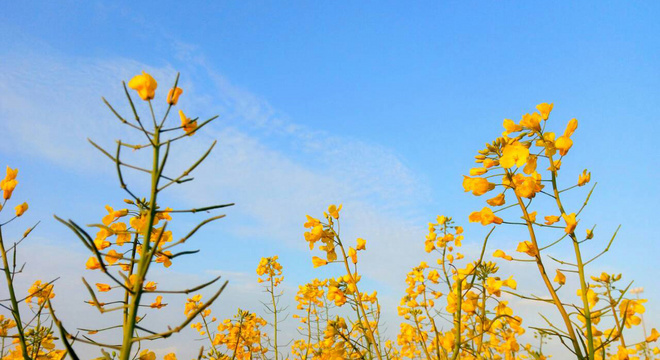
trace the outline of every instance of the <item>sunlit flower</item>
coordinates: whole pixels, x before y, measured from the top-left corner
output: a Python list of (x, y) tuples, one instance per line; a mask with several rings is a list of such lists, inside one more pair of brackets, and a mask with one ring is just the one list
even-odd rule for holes
[(483, 226), (493, 223), (500, 224), (504, 221), (502, 219), (494, 215), (491, 209), (485, 206), (481, 211), (477, 212), (472, 212), (469, 216), (469, 222), (480, 222)]
[(519, 243), (517, 248), (516, 251), (524, 253), (532, 257), (536, 257), (538, 254), (538, 250), (536, 246), (530, 241), (525, 241)]
[(141, 75), (137, 75), (132, 78), (128, 84), (129, 88), (137, 91), (139, 96), (144, 100), (149, 100), (153, 99), (155, 95), (155, 91), (157, 87), (157, 83), (153, 77), (149, 74), (143, 71)]
[(566, 223), (565, 232), (568, 234), (573, 233), (577, 225), (576, 216), (575, 212), (570, 214), (562, 214), (562, 217)]
[(486, 203), (492, 206), (500, 206), (505, 204), (505, 197), (504, 193), (500, 193), (500, 194), (496, 196), (493, 198), (489, 199), (485, 202), (488, 202)]
[(500, 160), (500, 165), (504, 168), (508, 169), (514, 166), (520, 167), (526, 164), (527, 160), (529, 156), (529, 148), (517, 141), (516, 141), (511, 144), (504, 146)]
[(182, 110), (179, 110), (179, 114), (181, 119), (181, 125), (183, 129), (187, 134), (189, 136), (193, 134), (196, 131), (197, 127), (197, 120), (191, 121), (191, 119), (186, 117)]
[(327, 260), (314, 256), (312, 257), (312, 262), (314, 266), (314, 268), (322, 266), (327, 265)]
[(110, 285), (101, 283), (96, 283), (97, 290), (100, 292), (107, 292), (111, 290), (111, 289)]
[(591, 174), (589, 171), (588, 173), (586, 169), (579, 175), (578, 184), (578, 186), (582, 186), (589, 182), (591, 178)]
[(89, 258), (86, 263), (86, 268), (90, 270), (94, 270), (102, 268), (101, 267), (100, 263), (99, 263), (97, 258), (94, 256), (93, 256)]
[(559, 151), (560, 155), (565, 156), (572, 146), (573, 142), (569, 137), (565, 136), (560, 136), (555, 142), (555, 148)]
[(553, 103), (547, 104), (549, 103), (541, 103), (536, 106), (537, 109), (540, 113), (543, 120), (547, 120), (549, 117), (549, 115), (553, 108)]
[(534, 113), (530, 114), (524, 114), (520, 123), (523, 127), (530, 130), (539, 131), (541, 130), (540, 123), (541, 119), (541, 115), (537, 113)]
[(498, 249), (498, 250), (495, 251), (492, 256), (497, 258), (501, 258), (507, 260), (507, 261), (511, 261), (513, 258), (509, 255), (508, 255), (503, 251)]
[(495, 184), (489, 182), (486, 179), (477, 177), (475, 178), (471, 178), (467, 176), (464, 176), (463, 185), (465, 192), (472, 191), (473, 195), (478, 196), (482, 195), (491, 190), (495, 188)]
[(179, 97), (182, 93), (183, 91), (181, 88), (177, 87), (176, 88), (170, 89), (167, 96), (167, 103), (171, 105), (176, 105), (178, 101)]
[(23, 215), (28, 209), (28, 204), (25, 202), (21, 204), (16, 206), (15, 209), (16, 216), (19, 217)]
[(566, 277), (561, 271), (557, 269), (556, 271), (556, 275), (554, 279), (554, 282), (559, 283), (557, 284), (564, 285), (566, 282)]

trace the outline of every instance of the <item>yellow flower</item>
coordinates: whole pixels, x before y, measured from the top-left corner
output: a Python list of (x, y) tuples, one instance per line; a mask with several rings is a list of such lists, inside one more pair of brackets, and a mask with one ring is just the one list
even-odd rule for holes
[(499, 165), (499, 161), (488, 158), (483, 160), (483, 166), (488, 169), (489, 168)]
[(652, 342), (656, 341), (660, 337), (660, 333), (654, 328), (652, 328), (651, 335), (646, 338), (646, 342)]
[[(165, 306), (167, 306), (167, 304), (163, 304), (162, 301), (162, 296), (158, 296), (154, 299), (156, 300), (150, 305), (151, 308), (155, 308), (159, 309)], [(167, 359), (167, 355), (165, 358)]]
[(179, 97), (182, 93), (183, 91), (181, 88), (177, 87), (176, 88), (170, 89), (167, 96), (167, 103), (170, 105), (176, 105), (178, 101)]
[(145, 291), (155, 291), (157, 288), (157, 283), (153, 281), (150, 281), (145, 284), (143, 288), (144, 288)]
[(592, 239), (594, 235), (592, 229), (586, 229), (586, 239)]
[(470, 176), (477, 176), (485, 174), (487, 171), (487, 169), (485, 168), (474, 168), (470, 169)]
[(525, 253), (530, 256), (535, 258), (538, 254), (538, 250), (534, 244), (530, 241), (519, 242), (517, 249), (515, 250), (522, 253)]
[(23, 215), (28, 209), (28, 204), (25, 202), (15, 207), (16, 216), (19, 217)]
[(524, 220), (534, 223), (536, 220), (537, 212), (535, 211), (531, 213), (528, 213), (528, 217), (520, 217)]
[(522, 126), (517, 124), (513, 121), (509, 119), (504, 119), (503, 124), (503, 126), (505, 129), (504, 135), (508, 135), (509, 133), (518, 132), (522, 130), (523, 128)]
[(100, 283), (96, 283), (96, 286), (99, 292), (107, 292), (111, 290), (111, 287), (107, 284)]
[(559, 221), (560, 217), (558, 216), (551, 215), (549, 216), (545, 216), (545, 220), (546, 220), (545, 224), (547, 225), (551, 225)]
[(123, 209), (115, 211), (113, 208), (108, 205), (104, 206), (108, 212), (108, 215), (104, 216), (102, 220), (103, 224), (107, 226), (119, 218), (127, 215), (128, 213), (128, 209)]
[(541, 130), (540, 123), (541, 119), (541, 115), (537, 113), (534, 113), (530, 114), (524, 114), (520, 123), (523, 127), (530, 130), (539, 131)]
[(3, 191), (3, 198), (6, 200), (10, 199), (13, 192), (18, 182), (16, 179), (18, 171), (18, 169), (13, 170), (7, 165), (6, 172), (6, 177), (0, 181), (0, 187)]
[(197, 127), (197, 121), (191, 121), (191, 119), (186, 117), (182, 110), (179, 110), (179, 114), (181, 119), (181, 125), (189, 137), (191, 135), (196, 131)]
[(164, 356), (164, 360), (177, 360), (176, 355), (173, 353), (169, 353)]
[(130, 242), (131, 238), (131, 234), (127, 232), (127, 228), (126, 224), (122, 222), (117, 222), (119, 223), (114, 223), (110, 225), (110, 229), (117, 235), (116, 244), (122, 247), (124, 243), (129, 242)]
[(156, 357), (154, 352), (150, 351), (147, 349), (146, 349), (141, 352), (140, 352), (138, 360), (156, 360)]
[(143, 71), (141, 75), (137, 75), (132, 78), (129, 82), (128, 86), (132, 89), (137, 91), (139, 96), (144, 100), (149, 100), (153, 99), (155, 95), (155, 91), (157, 87), (157, 83), (154, 78), (150, 75)]
[(585, 169), (582, 174), (579, 175), (578, 184), (578, 186), (582, 186), (589, 182), (592, 174)]
[(513, 276), (510, 276), (509, 278), (503, 281), (503, 286), (505, 286), (515, 290), (517, 287), (517, 283), (513, 278)]
[(527, 160), (527, 162), (523, 170), (526, 174), (530, 175), (536, 172), (537, 164), (537, 156), (529, 156)]
[(486, 202), (490, 205), (493, 206), (500, 206), (505, 204), (505, 196), (503, 192), (495, 197), (487, 200)]
[(315, 269), (316, 268), (322, 266), (327, 265), (328, 262), (327, 261), (316, 256), (315, 256), (311, 259)]
[(348, 254), (351, 259), (351, 261), (354, 263), (352, 264), (357, 264), (357, 254), (356, 250), (353, 247), (349, 247), (349, 249)]
[[(595, 305), (599, 300), (598, 294), (592, 289), (590, 287), (587, 291), (586, 297), (590, 308), (593, 308)], [(582, 297), (582, 289), (577, 289), (577, 293), (576, 291), (578, 297)], [(623, 302), (624, 301), (620, 302), (623, 303)]]
[(514, 165), (518, 167), (522, 166), (526, 163), (529, 156), (529, 149), (525, 146), (517, 141), (516, 141), (511, 144), (505, 146), (502, 151), (502, 155), (500, 159), (500, 165), (504, 168), (508, 169), (514, 166)]
[(568, 137), (572, 136), (572, 135), (577, 128), (578, 127), (578, 123), (576, 119), (574, 118), (568, 122), (568, 123), (564, 133), (564, 136)]
[(573, 233), (575, 229), (577, 224), (576, 218), (576, 214), (574, 213), (569, 214), (571, 215), (563, 214), (562, 213), (562, 218), (564, 219), (566, 223), (565, 232), (568, 234)]
[(171, 259), (172, 253), (169, 251), (163, 251), (165, 252), (161, 252), (157, 253), (157, 256), (155, 261), (158, 263), (162, 263), (164, 267), (168, 268), (169, 267), (170, 267), (172, 263)]
[(115, 263), (120, 259), (123, 258), (121, 257), (123, 256), (113, 249), (112, 251), (111, 249), (105, 257), (106, 262), (111, 265)]
[[(540, 192), (544, 187), (541, 183), (541, 175), (535, 172), (530, 177), (526, 177), (522, 174), (518, 174), (514, 175), (513, 180), (514, 189), (515, 193), (521, 197), (530, 198), (535, 197), (536, 193)], [(510, 186), (511, 184), (506, 184), (507, 181), (503, 181), (503, 184)]]
[(481, 222), (482, 225), (488, 225), (492, 223), (500, 224), (504, 221), (502, 219), (494, 215), (491, 209), (485, 206), (481, 211), (477, 212), (472, 212), (469, 216), (469, 222)]
[(97, 258), (94, 256), (93, 256), (89, 258), (86, 263), (86, 268), (90, 270), (100, 269), (101, 267), (99, 263)]
[(556, 271), (556, 275), (554, 279), (554, 282), (559, 283), (557, 284), (564, 285), (566, 282), (566, 277), (561, 271), (557, 269)]
[(553, 103), (547, 104), (549, 103), (541, 103), (536, 106), (537, 109), (540, 113), (543, 120), (547, 120), (549, 117), (549, 115), (553, 108)]
[(46, 283), (42, 284), (41, 280), (36, 280), (33, 284), (28, 290), (28, 295), (25, 299), (26, 303), (31, 304), (33, 298), (37, 298), (38, 305), (41, 305), (49, 299), (55, 298), (55, 294), (53, 291), (53, 285)]
[(555, 148), (560, 151), (559, 152), (561, 156), (565, 156), (572, 146), (573, 144), (572, 140), (569, 137), (565, 136), (560, 136), (555, 142)]
[(508, 255), (503, 251), (498, 249), (498, 250), (495, 251), (492, 256), (495, 257), (504, 259), (508, 261), (511, 261), (513, 258), (509, 255)]
[(357, 245), (356, 250), (365, 250), (366, 248), (366, 240), (362, 239), (363, 238), (358, 238), (357, 241)]
[(471, 178), (467, 176), (464, 176), (463, 185), (465, 192), (472, 191), (473, 195), (478, 196), (482, 195), (491, 190), (495, 188), (495, 184), (491, 183), (487, 180), (483, 178)]
[(339, 212), (342, 208), (342, 207), (341, 203), (337, 208), (337, 206), (333, 204), (328, 207), (328, 211), (329, 215), (336, 219), (339, 219)]

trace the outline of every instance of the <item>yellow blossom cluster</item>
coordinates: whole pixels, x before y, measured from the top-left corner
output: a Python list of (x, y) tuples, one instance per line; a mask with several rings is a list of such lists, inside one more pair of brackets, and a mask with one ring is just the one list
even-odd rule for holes
[(278, 256), (272, 256), (274, 257), (261, 258), (260, 262), (256, 270), (256, 271), (259, 276), (258, 282), (272, 282), (273, 286), (277, 286), (282, 282), (284, 278), (282, 275), (282, 267), (277, 260), (278, 260)]

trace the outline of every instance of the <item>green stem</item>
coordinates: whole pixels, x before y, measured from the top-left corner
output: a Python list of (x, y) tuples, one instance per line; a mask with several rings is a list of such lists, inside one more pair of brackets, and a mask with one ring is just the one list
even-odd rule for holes
[[(594, 342), (592, 330), (591, 312), (587, 295), (589, 288), (587, 285), (584, 270), (584, 266), (578, 241), (575, 235), (574, 230), (568, 235), (572, 240), (577, 263), (581, 290), (584, 310), (584, 314), (587, 333), (588, 360), (595, 360), (594, 346)], [(549, 160), (551, 165), (552, 184), (557, 205), (563, 217), (566, 214), (559, 196), (559, 191), (557, 187), (556, 172), (552, 156), (549, 156)]]
[(136, 321), (140, 304), (141, 297), (143, 290), (143, 283), (151, 261), (151, 256), (147, 256), (150, 252), (150, 240), (153, 229), (156, 212), (156, 203), (158, 191), (158, 182), (160, 177), (159, 164), (160, 157), (159, 152), (161, 144), (159, 139), (160, 135), (160, 128), (156, 127), (154, 131), (153, 144), (153, 161), (151, 175), (152, 179), (147, 230), (143, 240), (141, 257), (138, 263), (137, 273), (138, 277), (136, 284), (132, 284), (135, 292), (130, 303), (127, 321), (124, 323), (122, 347), (120, 354), (119, 360), (129, 360), (131, 355), (131, 350), (133, 343)]
[(277, 312), (277, 306), (274, 293), (275, 289), (274, 280), (273, 281), (273, 276), (271, 274), (270, 279), (271, 286), (270, 288), (271, 298), (273, 306), (274, 322), (273, 326), (274, 328), (274, 344), (275, 360), (278, 360), (279, 356), (278, 351), (278, 331), (277, 327), (278, 323)]
[(463, 281), (460, 277), (458, 274), (456, 283), (457, 287), (456, 291), (457, 297), (457, 307), (456, 312), (454, 315), (455, 337), (454, 341), (455, 341), (452, 357), (452, 360), (457, 360), (460, 352), (461, 338), (461, 318), (462, 296), (462, 283)]
[(9, 265), (6, 251), (4, 245), (1, 228), (0, 226), (0, 252), (2, 256), (4, 272), (5, 274), (8, 289), (12, 306), (12, 314), (15, 320), (21, 348), (22, 354), (25, 359), (31, 359), (28, 354), (24, 331), (17, 300), (13, 284), (13, 279)]

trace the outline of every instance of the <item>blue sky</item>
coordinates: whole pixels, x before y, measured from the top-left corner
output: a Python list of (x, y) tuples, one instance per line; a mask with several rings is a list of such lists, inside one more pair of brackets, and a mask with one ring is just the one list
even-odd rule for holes
[[(186, 153), (200, 153), (214, 138), (219, 140), (217, 150), (198, 174), (199, 183), (175, 190), (168, 199), (180, 206), (197, 206), (209, 202), (237, 202), (236, 207), (227, 210), (228, 217), (199, 235), (199, 245), (207, 255), (183, 260), (172, 268), (181, 276), (206, 277), (205, 269), (233, 278), (228, 308), (254, 298), (253, 276), (259, 257), (279, 254), (292, 288), (310, 278), (310, 255), (302, 238), (304, 214), (318, 215), (330, 203), (344, 203), (346, 236), (367, 238), (370, 245), (363, 270), (367, 283), (389, 297), (393, 308), (399, 299), (406, 270), (423, 259), (422, 245), (426, 224), (440, 214), (450, 215), (466, 225), (468, 212), (483, 207), (483, 199), (463, 193), (460, 177), (470, 169), (475, 152), (500, 133), (503, 118), (518, 119), (540, 102), (555, 102), (551, 124), (559, 132), (573, 116), (580, 121), (574, 145), (562, 168), (568, 184), (586, 167), (599, 186), (582, 221), (596, 224), (601, 245), (620, 222), (623, 227), (611, 252), (591, 270), (594, 275), (603, 270), (623, 273), (651, 297), (649, 317), (660, 323), (657, 278), (658, 230), (654, 225), (657, 197), (658, 161), (655, 146), (660, 80), (659, 6), (656, 2), (557, 4), (534, 2), (349, 2), (220, 2), (194, 6), (180, 2), (65, 2), (4, 3), (0, 16), (3, 45), (0, 50), (0, 155), (4, 162), (20, 169), (20, 187), (16, 194), (32, 204), (25, 221), (43, 220), (32, 250), (63, 249), (66, 259), (35, 267), (46, 272), (65, 270), (61, 286), (79, 289), (77, 268), (62, 264), (84, 256), (83, 248), (50, 217), (54, 212), (87, 223), (98, 221), (107, 202), (118, 206), (122, 198), (110, 166), (84, 142), (87, 136), (109, 145), (116, 138), (132, 138), (100, 103), (101, 95), (121, 106), (120, 82), (146, 69), (159, 80), (161, 97), (179, 70), (185, 92), (179, 106), (202, 117), (219, 114), (221, 119), (187, 148)], [(498, 247), (514, 249), (519, 237), (501, 232)], [(485, 233), (481, 226), (465, 226), (474, 243)], [(193, 224), (193, 218), (182, 218), (182, 228)], [(317, 276), (331, 275), (333, 270), (323, 269)], [(523, 268), (510, 267), (514, 275)]]

